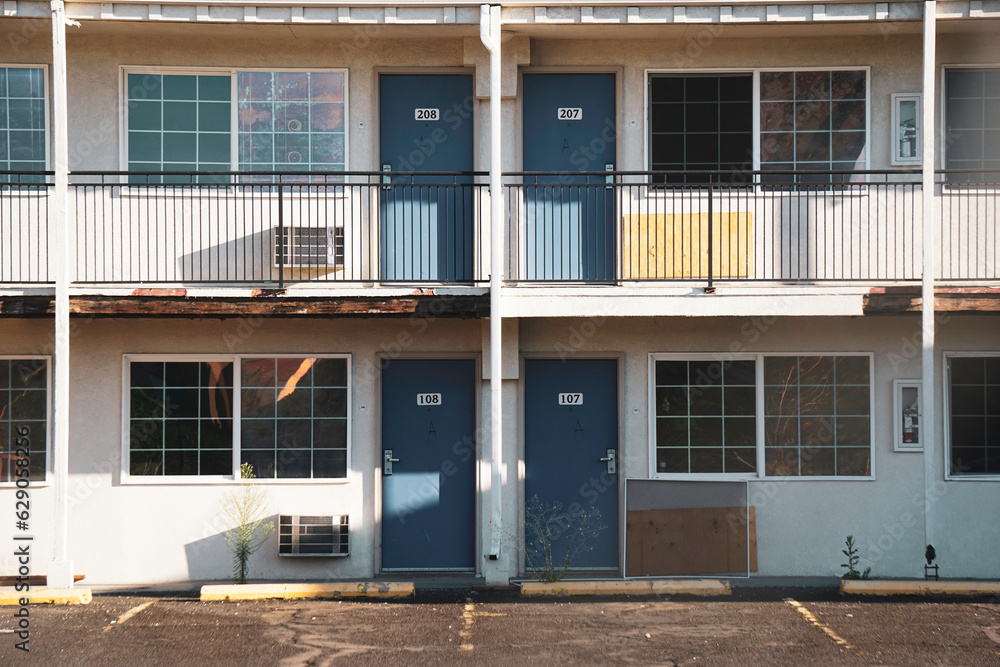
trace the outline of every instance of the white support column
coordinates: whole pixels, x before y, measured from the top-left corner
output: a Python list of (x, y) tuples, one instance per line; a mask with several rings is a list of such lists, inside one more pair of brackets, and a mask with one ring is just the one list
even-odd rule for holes
[(481, 5), (480, 38), (490, 54), (490, 160), (489, 175), (491, 210), (490, 219), (491, 241), (490, 294), (490, 358), (491, 432), (490, 539), (488, 559), (492, 561), (500, 560), (502, 529), (502, 493), (503, 439), (502, 400), (501, 293), (503, 273), (503, 213), (504, 209), (501, 173), (502, 140), (501, 133), (501, 57), (500, 6)]
[(49, 208), (50, 260), (55, 282), (55, 341), (52, 416), (52, 483), (54, 494), (53, 541), (53, 560), (48, 567), (47, 584), (50, 588), (69, 588), (73, 586), (74, 573), (68, 550), (69, 420), (69, 372), (70, 360), (69, 311), (69, 263), (68, 178), (68, 120), (66, 42), (66, 18), (62, 0), (51, 0), (53, 62), (52, 71), (52, 115), (51, 128), (54, 186)]
[(935, 84), (936, 62), (936, 0), (925, 0), (924, 7), (923, 58), (923, 74), (922, 213), (923, 270), (921, 291), (922, 299), (921, 317), (922, 329), (922, 394), (921, 435), (923, 439), (924, 487), (924, 516), (925, 544), (935, 544), (932, 510), (928, 503), (928, 491), (935, 483), (937, 462), (943, 462), (942, 452), (935, 447), (937, 423), (935, 416), (935, 338), (934, 285), (936, 269), (935, 255), (936, 215), (934, 191), (935, 183)]

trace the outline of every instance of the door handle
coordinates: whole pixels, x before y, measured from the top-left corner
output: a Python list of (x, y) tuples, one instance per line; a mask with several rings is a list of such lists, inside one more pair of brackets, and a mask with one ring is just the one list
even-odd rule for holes
[(600, 461), (607, 463), (607, 474), (612, 475), (616, 475), (616, 449), (612, 448), (608, 448), (606, 451), (606, 458), (601, 458)]
[(393, 450), (389, 449), (384, 450), (383, 463), (383, 476), (389, 476), (393, 475), (393, 463), (399, 462), (399, 459), (393, 457)]

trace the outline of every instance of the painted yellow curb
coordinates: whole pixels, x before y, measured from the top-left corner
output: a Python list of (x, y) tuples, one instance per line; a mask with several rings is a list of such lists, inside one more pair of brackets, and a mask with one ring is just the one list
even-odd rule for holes
[(20, 606), (22, 598), (27, 598), (30, 604), (89, 604), (92, 600), (92, 593), (90, 588), (51, 589), (47, 588), (32, 588), (26, 592), (18, 592), (12, 588), (0, 589), (0, 606)]
[(306, 584), (255, 584), (233, 585), (206, 585), (201, 588), (200, 599), (204, 601), (237, 600), (344, 598), (353, 597), (386, 598), (412, 597), (416, 592), (413, 582), (342, 582), (340, 583)]
[(728, 581), (705, 579), (695, 580), (637, 580), (615, 581), (569, 581), (552, 583), (536, 582), (525, 582), (521, 584), (521, 594), (528, 597), (588, 595), (731, 595), (731, 589)]
[(843, 580), (840, 584), (840, 594), (887, 596), (892, 595), (944, 595), (967, 596), (1000, 595), (1000, 582), (946, 581), (881, 581), (859, 580)]

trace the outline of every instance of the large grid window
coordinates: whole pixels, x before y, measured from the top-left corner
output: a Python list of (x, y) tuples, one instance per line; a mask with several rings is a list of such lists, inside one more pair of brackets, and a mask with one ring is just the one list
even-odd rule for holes
[(870, 358), (866, 356), (776, 356), (764, 358), (764, 383), (765, 471), (768, 476), (869, 476), (871, 471), (871, 431)]
[(656, 468), (658, 473), (755, 473), (757, 468), (756, 443), (756, 414), (755, 361), (739, 360), (726, 362), (709, 360), (656, 360), (655, 367)]
[[(752, 125), (753, 77), (749, 74), (722, 76), (700, 75), (654, 75), (650, 81), (651, 170), (672, 172), (709, 171), (737, 172), (752, 163), (753, 129)], [(708, 182), (710, 173), (678, 173), (664, 175), (663, 180), (670, 183)], [(741, 174), (725, 173), (714, 180), (726, 182), (743, 178)]]
[(242, 360), (241, 419), (241, 461), (252, 464), (257, 478), (341, 478), (346, 476), (347, 458), (347, 361), (342, 358), (255, 358)]
[(348, 359), (344, 357), (252, 357), (246, 356), (197, 361), (130, 359), (128, 363), (128, 474), (143, 477), (198, 476), (237, 476), (240, 463), (250, 463), (258, 479), (325, 479), (346, 477), (348, 442)]
[[(25, 451), (28, 456), (28, 480), (41, 481), (45, 479), (48, 435), (47, 429), (49, 398), (48, 393), (48, 364), (45, 358), (0, 358), (0, 482), (13, 482), (24, 475), (16, 472), (19, 467), (24, 467), (23, 459)], [(23, 462), (18, 465), (19, 458)]]
[[(995, 169), (1000, 173), (1000, 114), (996, 111), (1000, 102), (1000, 69), (961, 69), (945, 70), (946, 120), (946, 138), (945, 165), (947, 169), (964, 170)], [(950, 175), (950, 180), (969, 180), (968, 175)], [(977, 175), (970, 180), (981, 180), (984, 176)], [(997, 177), (993, 174), (986, 177)]]
[(44, 171), (46, 167), (47, 150), (46, 145), (46, 104), (44, 68), (38, 67), (0, 67), (0, 170), (25, 171)]
[[(165, 74), (149, 72), (128, 72), (126, 78), (128, 113), (128, 169), (140, 171), (344, 171), (346, 164), (346, 71), (316, 72), (225, 71), (219, 72)], [(189, 176), (171, 176), (167, 182), (192, 182)], [(159, 177), (132, 179), (143, 182), (158, 182)], [(226, 181), (227, 177), (201, 177), (209, 180)]]
[(948, 425), (950, 440), (950, 469), (952, 475), (1000, 475), (1000, 356), (971, 357), (951, 355), (948, 359), (949, 405)]

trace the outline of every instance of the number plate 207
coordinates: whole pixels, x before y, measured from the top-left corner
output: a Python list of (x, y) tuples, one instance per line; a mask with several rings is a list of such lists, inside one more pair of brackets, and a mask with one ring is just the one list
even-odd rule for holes
[(562, 120), (582, 120), (583, 110), (582, 108), (557, 108), (557, 119)]
[(558, 393), (558, 405), (583, 405), (583, 393)]
[(437, 406), (442, 404), (442, 397), (441, 393), (417, 393), (417, 406)]

